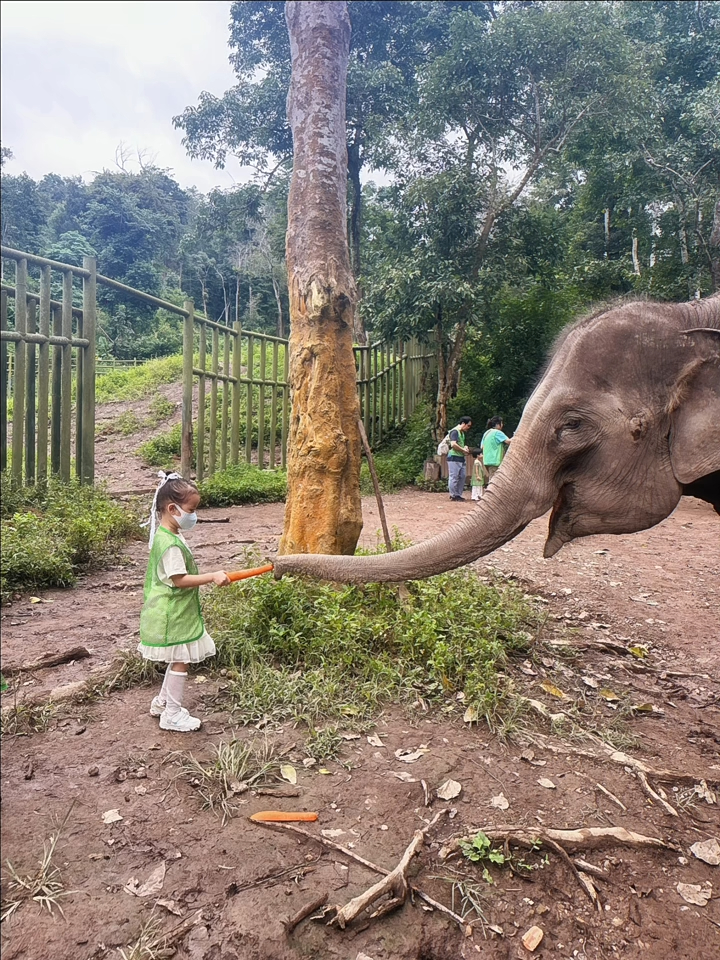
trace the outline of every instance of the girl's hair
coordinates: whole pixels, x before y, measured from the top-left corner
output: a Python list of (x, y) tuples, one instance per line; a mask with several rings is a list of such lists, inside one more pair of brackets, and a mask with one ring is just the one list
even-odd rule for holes
[(488, 420), (486, 425), (486, 429), (493, 429), (499, 427), (503, 422), (502, 417), (494, 416)]
[(186, 501), (192, 494), (198, 494), (198, 487), (191, 481), (186, 480), (182, 477), (176, 476), (163, 482), (157, 491), (157, 495), (155, 507), (158, 514), (160, 514), (171, 504), (179, 505)]

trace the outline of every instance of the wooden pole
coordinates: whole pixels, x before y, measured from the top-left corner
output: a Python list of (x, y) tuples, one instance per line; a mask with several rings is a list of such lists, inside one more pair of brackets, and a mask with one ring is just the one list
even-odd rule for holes
[[(15, 345), (15, 366), (13, 388), (12, 479), (17, 486), (22, 485), (23, 476), (24, 432), (26, 370), (26, 343), (21, 340)], [(15, 330), (22, 335), (26, 334), (27, 314), (27, 261), (23, 259), (16, 262)]]
[[(37, 477), (38, 483), (43, 483), (47, 478), (48, 454), (48, 419), (49, 415), (50, 351), (49, 344), (45, 343), (39, 346), (38, 379), (38, 414), (37, 437)], [(50, 336), (51, 298), (51, 267), (43, 266), (41, 270), (39, 321), (39, 332), (44, 336)]]
[(198, 394), (196, 458), (196, 478), (199, 483), (203, 480), (205, 469), (205, 423), (206, 401), (206, 383), (205, 374), (206, 368), (207, 332), (205, 323), (199, 322), (199, 359)]
[[(52, 390), (50, 451), (51, 461), (51, 475), (56, 476), (60, 475), (61, 425), (62, 371), (63, 348), (57, 345), (53, 347), (52, 360)], [(51, 307), (53, 335), (58, 337), (62, 335), (62, 305)]]
[[(0, 340), (0, 470), (4, 472), (7, 468), (7, 440), (8, 376), (8, 345), (6, 340)], [(7, 331), (7, 304), (8, 296), (7, 291), (3, 289), (0, 293), (0, 330)]]
[(230, 389), (229, 376), (230, 370), (229, 339), (229, 331), (223, 334), (223, 374), (225, 378), (223, 382), (222, 390), (221, 417), (221, 439), (220, 462), (220, 469), (224, 471), (227, 467), (228, 429), (228, 410)]
[[(60, 477), (65, 482), (69, 482), (71, 475), (71, 455), (72, 405), (72, 347), (69, 342), (62, 348), (61, 401), (60, 453)], [(62, 320), (62, 334), (68, 341), (72, 340), (72, 324), (73, 314), (72, 307), (73, 285), (73, 276), (72, 271), (66, 270), (63, 275)]]
[[(80, 483), (82, 476), (82, 441), (84, 408), (83, 403), (84, 385), (84, 348), (77, 347), (75, 357), (75, 474)], [(83, 337), (84, 329), (83, 316), (77, 316), (76, 336), (79, 338)]]
[(264, 469), (265, 449), (265, 391), (266, 369), (266, 342), (263, 337), (260, 344), (260, 375), (259, 392), (258, 415), (258, 466), (261, 470)]
[(192, 418), (194, 350), (194, 304), (192, 300), (185, 300), (184, 305), (187, 315), (184, 320), (183, 329), (183, 382), (182, 405), (181, 446), (181, 473), (183, 477), (190, 478), (192, 469), (193, 451), (193, 429)]
[(392, 552), (392, 545), (389, 532), (377, 475), (371, 450), (362, 420), (358, 420), (358, 427), (361, 439), (366, 456), (372, 480), (387, 552)]
[(248, 334), (247, 361), (247, 377), (248, 381), (247, 388), (246, 423), (245, 452), (245, 458), (247, 463), (251, 463), (252, 437), (253, 415), (253, 397), (254, 339), (252, 334)]
[[(36, 344), (28, 341), (26, 349), (26, 385), (25, 392), (26, 402), (25, 425), (26, 434), (25, 443), (25, 485), (33, 485), (35, 481), (36, 457)], [(27, 333), (32, 334), (36, 333), (36, 303), (33, 299), (27, 303)]]
[(284, 378), (282, 420), (281, 447), (281, 465), (284, 470), (287, 464), (287, 446), (289, 423), (290, 401), (289, 368), (289, 344), (286, 344), (284, 350)]
[(217, 439), (218, 374), (219, 370), (219, 331), (213, 327), (212, 332), (211, 363), (210, 415), (209, 434), (208, 476), (212, 476), (216, 471)]
[(269, 455), (269, 467), (274, 470), (276, 459), (276, 444), (278, 389), (277, 387), (278, 371), (278, 342), (273, 342), (272, 347), (273, 351), (272, 358), (272, 377), (271, 400), (271, 417), (270, 432)]
[(91, 486), (94, 482), (95, 430), (95, 388), (96, 366), (96, 259), (92, 257), (83, 257), (83, 267), (90, 274), (83, 279), (83, 335), (89, 342), (88, 346), (80, 349), (83, 353), (82, 434), (82, 459), (81, 482)]
[(232, 366), (234, 381), (232, 385), (231, 406), (231, 464), (239, 464), (239, 428), (240, 406), (240, 393), (241, 361), (242, 357), (241, 348), (241, 322), (237, 318), (234, 323), (234, 330)]

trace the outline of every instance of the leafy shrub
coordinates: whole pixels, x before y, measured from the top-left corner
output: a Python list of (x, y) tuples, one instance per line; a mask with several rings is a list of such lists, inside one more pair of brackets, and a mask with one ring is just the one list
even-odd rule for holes
[(281, 502), (286, 498), (286, 473), (281, 470), (261, 470), (257, 467), (246, 463), (241, 463), (219, 472), (201, 483), (199, 487), (201, 493), (203, 506), (225, 507), (239, 504)]
[(512, 692), (499, 673), (511, 652), (526, 651), (531, 637), (526, 628), (537, 621), (537, 614), (519, 592), (508, 585), (500, 590), (482, 583), (471, 570), (460, 570), (408, 584), (410, 599), (401, 602), (393, 585), (341, 586), (286, 577), (279, 581), (264, 577), (242, 582), (206, 597), (207, 618), (218, 647), (218, 665), (227, 669), (238, 714), (248, 723), (267, 717), (275, 719), (304, 718), (310, 723), (330, 717), (368, 717), (386, 702), (444, 702), (449, 712), (473, 704), (479, 715), (492, 719)]
[(152, 360), (137, 366), (110, 371), (97, 377), (96, 382), (96, 403), (102, 403), (117, 401), (141, 399), (154, 393), (159, 385), (179, 381), (182, 377), (183, 358), (181, 354)]
[(91, 565), (96, 566), (114, 556), (122, 542), (139, 533), (136, 517), (109, 497), (103, 488), (53, 482), (47, 485), (21, 490), (14, 489), (4, 475), (2, 481), (2, 558), (1, 581), (2, 603), (7, 602), (15, 591), (71, 585), (80, 570)]
[[(373, 453), (373, 457), (380, 486), (382, 492), (389, 493), (416, 482), (422, 473), (424, 461), (434, 452), (434, 443), (431, 432), (432, 426), (432, 413), (428, 404), (422, 404), (417, 408), (409, 422), (401, 427)], [(367, 462), (363, 460), (361, 471), (361, 492), (365, 495), (370, 495), (374, 492)]]
[(147, 441), (139, 448), (138, 453), (148, 465), (166, 470), (171, 470), (175, 468), (176, 462), (181, 456), (182, 424), (175, 424), (170, 430)]

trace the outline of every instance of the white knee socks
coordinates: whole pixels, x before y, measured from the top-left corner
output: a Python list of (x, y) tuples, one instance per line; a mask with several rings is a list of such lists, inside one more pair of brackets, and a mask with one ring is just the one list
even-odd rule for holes
[(185, 685), (188, 675), (186, 671), (182, 672), (173, 670), (169, 664), (163, 684), (163, 691), (161, 691), (161, 698), (165, 694), (166, 700), (165, 711), (170, 719), (179, 715), (182, 706)]

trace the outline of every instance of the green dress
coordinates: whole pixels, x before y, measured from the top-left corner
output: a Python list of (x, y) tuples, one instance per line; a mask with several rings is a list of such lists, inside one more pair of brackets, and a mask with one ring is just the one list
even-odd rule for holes
[(164, 553), (171, 547), (179, 547), (183, 554), (188, 573), (194, 575), (199, 571), (190, 551), (182, 539), (160, 525), (154, 537), (144, 587), (144, 602), (140, 617), (140, 647), (168, 647), (192, 643), (201, 639), (206, 634), (200, 606), (199, 588), (179, 588), (162, 583), (158, 575), (158, 564)]

